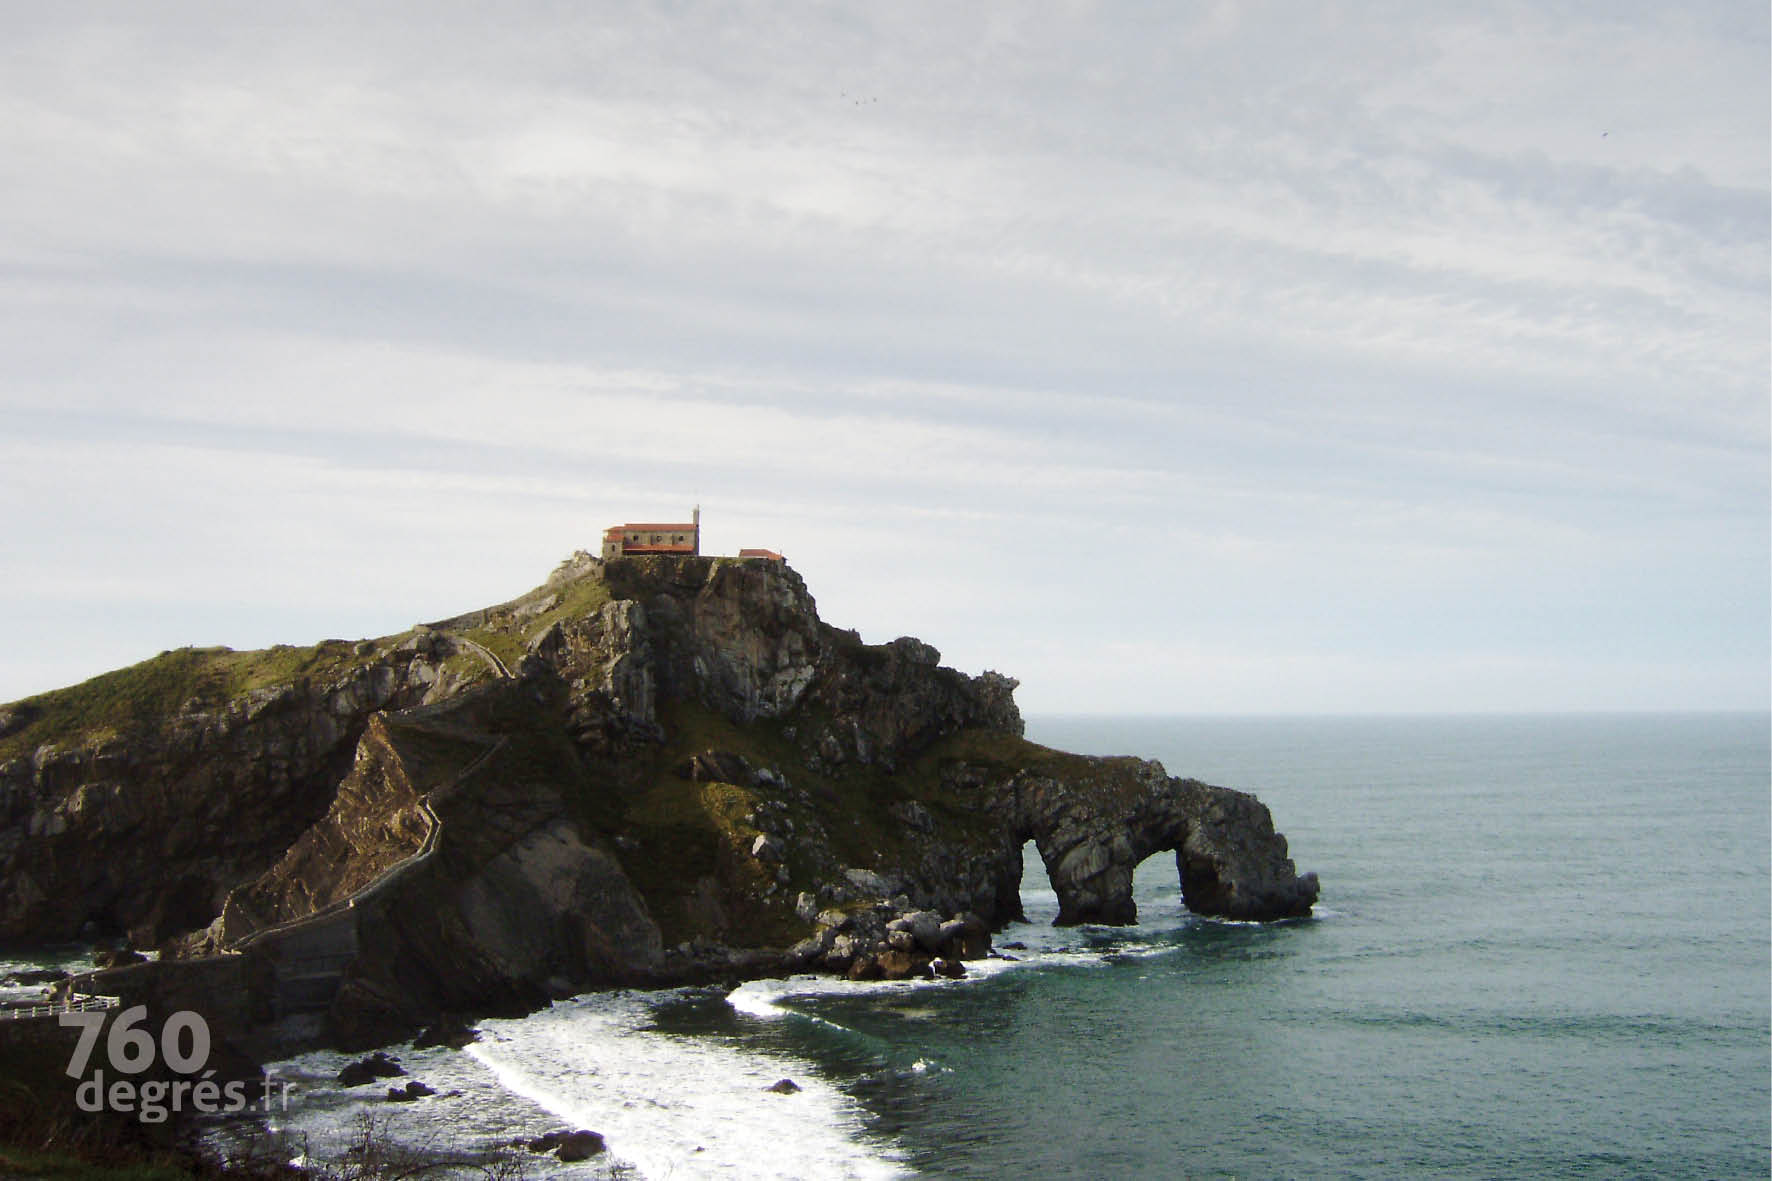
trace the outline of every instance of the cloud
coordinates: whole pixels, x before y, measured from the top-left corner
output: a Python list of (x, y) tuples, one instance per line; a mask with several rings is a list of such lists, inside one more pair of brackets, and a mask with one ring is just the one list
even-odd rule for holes
[[(711, 531), (789, 551), (836, 622), (874, 633), (921, 631), (959, 661), (1007, 666), (1048, 702), (1016, 657), (1065, 682), (1095, 674), (1038, 646), (1057, 627), (1082, 651), (1114, 645), (1133, 619), (1158, 651), (1250, 669), (1244, 708), (1287, 706), (1277, 662), (1304, 618), (1350, 640), (1299, 701), (1345, 685), (1349, 704), (1494, 699), (1506, 678), (1413, 676), (1406, 651), (1464, 627), (1467, 651), (1434, 650), (1434, 668), (1557, 664), (1558, 700), (1612, 702), (1621, 668), (1657, 669), (1684, 643), (1714, 672), (1719, 630), (1740, 640), (1733, 675), (1661, 677), (1665, 700), (1764, 701), (1765, 619), (1768, 221), (1765, 15), (1731, 6), (1384, 6), (1320, 15), (1288, 4), (961, 6), (508, 6), (497, 15), (433, 6), (315, 4), (289, 13), (189, 4), (18, 9), (0, 56), (0, 439), (16, 617), (59, 621), (53, 602), (203, 601), (251, 641), (303, 639), (286, 627), (371, 628), (513, 594), (610, 521), (707, 505)], [(1100, 701), (1193, 702), (1153, 659)], [(118, 624), (116, 644), (164, 648), (195, 615)], [(1594, 585), (1630, 598), (1632, 611), (1596, 610)], [(1543, 616), (1564, 630), (1509, 629), (1507, 619)], [(44, 686), (18, 673), (0, 696)]]

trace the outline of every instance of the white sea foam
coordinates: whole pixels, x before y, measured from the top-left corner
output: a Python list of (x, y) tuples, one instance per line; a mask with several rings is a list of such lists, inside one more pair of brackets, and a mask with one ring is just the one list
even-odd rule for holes
[[(275, 1074), (293, 1083), (290, 1107), (271, 1122), (316, 1160), (337, 1160), (356, 1138), (365, 1117), (386, 1122), (382, 1137), (404, 1145), (455, 1153), (490, 1150), (561, 1127), (596, 1129), (610, 1145), (600, 1171), (622, 1166), (645, 1178), (746, 1177), (874, 1179), (903, 1175), (887, 1144), (866, 1137), (859, 1105), (816, 1074), (810, 1063), (775, 1051), (740, 1047), (716, 1036), (668, 1034), (649, 1028), (655, 1007), (682, 994), (623, 994), (579, 997), (521, 1019), (481, 1022), (482, 1037), (462, 1054), (444, 1049), (392, 1051), (410, 1075), (439, 1092), (414, 1104), (388, 1104), (385, 1082), (349, 1089), (337, 1087), (333, 1077), (352, 1056), (322, 1051), (275, 1065)], [(568, 1169), (548, 1156), (527, 1157), (527, 1176), (548, 1176)], [(781, 1078), (791, 1078), (801, 1090), (781, 1095), (767, 1090)], [(572, 1177), (596, 1175), (574, 1165)], [(760, 993), (756, 1009), (768, 1010)]]
[[(311, 1162), (337, 1162), (362, 1135), (365, 1121), (372, 1123), (380, 1140), (431, 1153), (470, 1154), (503, 1150), (512, 1140), (531, 1138), (560, 1127), (552, 1113), (509, 1093), (483, 1064), (472, 1057), (442, 1048), (420, 1050), (392, 1047), (387, 1051), (400, 1062), (408, 1077), (383, 1080), (353, 1088), (338, 1087), (335, 1076), (354, 1056), (331, 1051), (315, 1052), (272, 1064), (267, 1069), (276, 1084), (272, 1092), (285, 1100), (274, 1102), (264, 1126), (271, 1132), (285, 1137), (291, 1152)], [(417, 1080), (437, 1091), (437, 1095), (410, 1103), (388, 1103), (387, 1088)], [(222, 1126), (210, 1139), (224, 1151), (242, 1136), (239, 1126)], [(547, 1177), (552, 1162), (550, 1158), (528, 1158), (527, 1175)]]
[[(677, 1036), (646, 1028), (659, 995), (598, 994), (563, 1003), (519, 1021), (489, 1021), (482, 1025), (484, 1037), (467, 1052), (489, 1069), (506, 1089), (537, 1103), (567, 1123), (601, 1131), (613, 1149), (648, 1178), (767, 1176), (783, 1178), (887, 1178), (904, 1173), (887, 1148), (865, 1138), (859, 1105), (815, 1074), (810, 1063), (772, 1050), (736, 1047), (709, 1036)], [(781, 1078), (791, 1078), (801, 1089), (789, 1095), (767, 1090)], [(755, 1008), (768, 1013), (767, 994), (754, 993)]]
[[(64, 945), (35, 953), (29, 958), (0, 958), (0, 981), (19, 974), (49, 969), (66, 972), (89, 971), (93, 966), (91, 948), (74, 945)], [(0, 983), (0, 1002), (13, 1003), (40, 1003), (47, 997), (48, 985), (42, 983), (32, 984)]]
[(736, 1011), (765, 1020), (777, 1020), (789, 1017), (796, 1017), (841, 1029), (825, 1019), (779, 1004), (782, 998), (822, 991), (829, 983), (838, 983), (831, 978), (806, 975), (783, 979), (763, 979), (747, 982), (734, 989), (725, 999)]
[[(483, 1021), (482, 1039), (460, 1054), (448, 1050), (394, 1051), (412, 1076), (440, 1093), (412, 1105), (388, 1105), (381, 1085), (344, 1091), (331, 1082), (348, 1055), (312, 1054), (278, 1066), (297, 1083), (290, 1112), (279, 1120), (306, 1139), (315, 1158), (334, 1159), (349, 1144), (365, 1114), (390, 1120), (388, 1132), (404, 1142), (465, 1151), (484, 1150), (564, 1126), (592, 1128), (605, 1136), (612, 1152), (603, 1169), (621, 1163), (646, 1178), (739, 1176), (876, 1178), (904, 1173), (891, 1144), (866, 1133), (861, 1107), (806, 1061), (748, 1038), (714, 1033), (672, 1034), (652, 1027), (659, 1007), (702, 993), (592, 993), (522, 1019)], [(1032, 891), (1024, 899), (1031, 921), (1013, 924), (996, 937), (1004, 956), (969, 962), (963, 979), (856, 982), (814, 974), (744, 983), (724, 998), (736, 1013), (766, 1025), (798, 1020), (842, 1031), (844, 1027), (812, 1011), (818, 998), (967, 988), (1022, 969), (1101, 969), (1112, 962), (1175, 953), (1174, 933), (1203, 921), (1180, 910), (1146, 905), (1146, 923), (1131, 928), (1053, 927), (1057, 899)], [(924, 1055), (907, 1067), (911, 1074), (941, 1073), (949, 1068)], [(531, 1176), (565, 1169), (548, 1157), (529, 1158)], [(766, 1089), (784, 1076), (803, 1089), (783, 1096)], [(900, 1007), (899, 1016), (917, 1016), (915, 1008)]]

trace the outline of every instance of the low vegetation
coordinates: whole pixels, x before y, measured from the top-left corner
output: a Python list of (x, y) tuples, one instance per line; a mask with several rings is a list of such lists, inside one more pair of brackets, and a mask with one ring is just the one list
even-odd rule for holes
[(329, 640), (307, 647), (280, 645), (264, 650), (236, 651), (226, 647), (173, 649), (135, 665), (105, 673), (81, 683), (24, 699), (5, 708), (24, 723), (0, 741), (0, 763), (46, 745), (88, 744), (128, 736), (185, 709), (212, 709), (253, 690), (294, 683), (306, 679), (329, 680), (360, 659), (349, 642)]

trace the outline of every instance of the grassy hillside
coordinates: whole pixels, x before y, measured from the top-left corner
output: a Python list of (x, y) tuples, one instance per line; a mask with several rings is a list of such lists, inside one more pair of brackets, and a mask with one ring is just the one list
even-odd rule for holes
[(27, 723), (0, 740), (0, 763), (28, 753), (45, 744), (82, 744), (126, 736), (184, 708), (213, 708), (252, 690), (287, 684), (306, 678), (329, 680), (360, 659), (349, 642), (330, 639), (309, 647), (277, 646), (264, 650), (238, 651), (223, 647), (174, 649), (135, 665), (105, 673), (81, 683), (24, 699), (5, 707)]

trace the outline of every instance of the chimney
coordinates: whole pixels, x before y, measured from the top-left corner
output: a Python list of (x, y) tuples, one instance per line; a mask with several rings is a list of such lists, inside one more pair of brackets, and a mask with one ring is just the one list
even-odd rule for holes
[(693, 551), (694, 556), (700, 556), (700, 512), (699, 503), (693, 507), (692, 515), (693, 537)]

